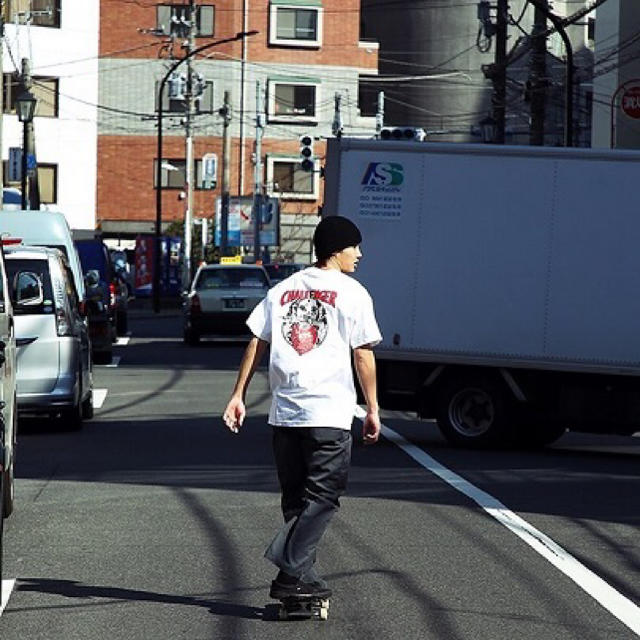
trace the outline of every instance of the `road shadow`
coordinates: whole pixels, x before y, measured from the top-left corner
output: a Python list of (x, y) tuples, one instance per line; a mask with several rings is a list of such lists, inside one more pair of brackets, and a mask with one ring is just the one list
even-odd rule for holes
[(145, 602), (203, 607), (213, 614), (219, 616), (228, 616), (253, 620), (263, 619), (265, 610), (262, 608), (214, 599), (200, 595), (184, 595), (161, 593), (150, 591), (117, 587), (90, 585), (75, 581), (47, 578), (19, 578), (16, 587), (17, 591), (57, 595), (76, 600), (108, 601), (106, 602), (95, 602), (96, 605), (122, 601)]

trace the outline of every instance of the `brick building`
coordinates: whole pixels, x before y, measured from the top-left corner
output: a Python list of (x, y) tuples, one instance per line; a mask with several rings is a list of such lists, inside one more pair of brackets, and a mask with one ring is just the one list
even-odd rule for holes
[[(215, 46), (194, 58), (193, 71), (199, 76), (202, 92), (193, 121), (194, 131), (195, 185), (193, 218), (211, 218), (220, 193), (223, 119), (219, 113), (225, 91), (230, 92), (231, 116), (230, 196), (252, 195), (254, 180), (257, 100), (257, 82), (261, 88), (260, 105), (264, 105), (264, 125), (262, 143), (263, 182), (267, 194), (279, 197), (281, 206), (281, 247), (288, 256), (300, 260), (310, 259), (309, 240), (323, 196), (319, 170), (324, 154), (324, 139), (331, 135), (337, 95), (345, 134), (374, 135), (375, 119), (360, 117), (358, 107), (358, 77), (377, 73), (377, 44), (360, 41), (360, 0), (231, 0), (219, 4), (212, 0), (196, 0), (196, 47), (253, 30), (258, 34)], [(185, 39), (178, 29), (188, 15), (188, 0), (132, 2), (101, 0), (100, 10), (97, 220), (105, 233), (129, 235), (153, 230), (155, 219), (155, 183), (157, 136), (157, 96), (159, 84), (172, 63), (185, 56)], [(184, 187), (185, 163), (184, 101), (163, 95), (162, 224), (184, 219), (185, 201), (180, 197)], [(201, 189), (202, 156), (208, 153), (218, 154), (218, 186), (212, 190)], [(315, 172), (303, 172), (299, 164), (299, 139), (303, 134), (314, 137)], [(175, 73), (186, 73), (185, 63)]]

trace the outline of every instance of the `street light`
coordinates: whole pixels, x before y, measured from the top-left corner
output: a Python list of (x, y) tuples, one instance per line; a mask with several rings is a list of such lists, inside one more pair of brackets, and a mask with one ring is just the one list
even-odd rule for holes
[(32, 122), (34, 116), (37, 100), (29, 91), (24, 89), (16, 99), (16, 110), (19, 121), (23, 123), (23, 138), (22, 161), (21, 189), (22, 193), (22, 209), (27, 209), (27, 152), (28, 130), (28, 124)]
[(158, 119), (156, 177), (156, 212), (154, 266), (153, 273), (153, 311), (158, 314), (160, 307), (160, 299), (161, 235), (162, 213), (162, 184), (161, 186), (163, 164), (162, 159), (163, 150), (162, 139), (163, 107), (163, 98), (164, 90), (169, 78), (178, 67), (186, 61), (201, 52), (218, 45), (227, 43), (258, 34), (257, 30), (239, 32), (234, 36), (215, 41), (194, 49), (171, 66), (159, 84), (157, 101), (158, 107)]

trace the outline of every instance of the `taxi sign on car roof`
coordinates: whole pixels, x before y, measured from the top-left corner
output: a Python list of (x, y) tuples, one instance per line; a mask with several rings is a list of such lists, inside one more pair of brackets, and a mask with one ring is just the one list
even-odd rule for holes
[(236, 256), (232, 257), (221, 257), (220, 260), (220, 264), (242, 264), (242, 256)]

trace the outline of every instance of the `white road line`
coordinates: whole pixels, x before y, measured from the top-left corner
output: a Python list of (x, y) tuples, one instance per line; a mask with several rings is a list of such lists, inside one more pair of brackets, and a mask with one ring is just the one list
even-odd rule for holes
[(128, 345), (130, 340), (130, 336), (129, 335), (125, 336), (119, 336), (114, 344), (114, 346), (124, 346)]
[(93, 405), (94, 409), (98, 409), (102, 407), (106, 398), (108, 391), (108, 389), (97, 388), (99, 389), (94, 388), (93, 393)]
[[(640, 608), (581, 563), (551, 539), (514, 513), (494, 497), (478, 488), (440, 463), (418, 447), (407, 441), (403, 436), (383, 425), (381, 435), (395, 444), (422, 466), (474, 501), (484, 510), (515, 534), (562, 572), (636, 634), (640, 636)], [(355, 415), (361, 419), (366, 415), (362, 407), (357, 407)]]
[(120, 356), (112, 356), (112, 360), (110, 364), (104, 365), (108, 368), (115, 368), (119, 365), (121, 358)]
[(14, 587), (16, 580), (12, 579), (10, 580), (2, 580), (2, 602), (0, 602), (0, 617), (8, 602), (11, 593)]

